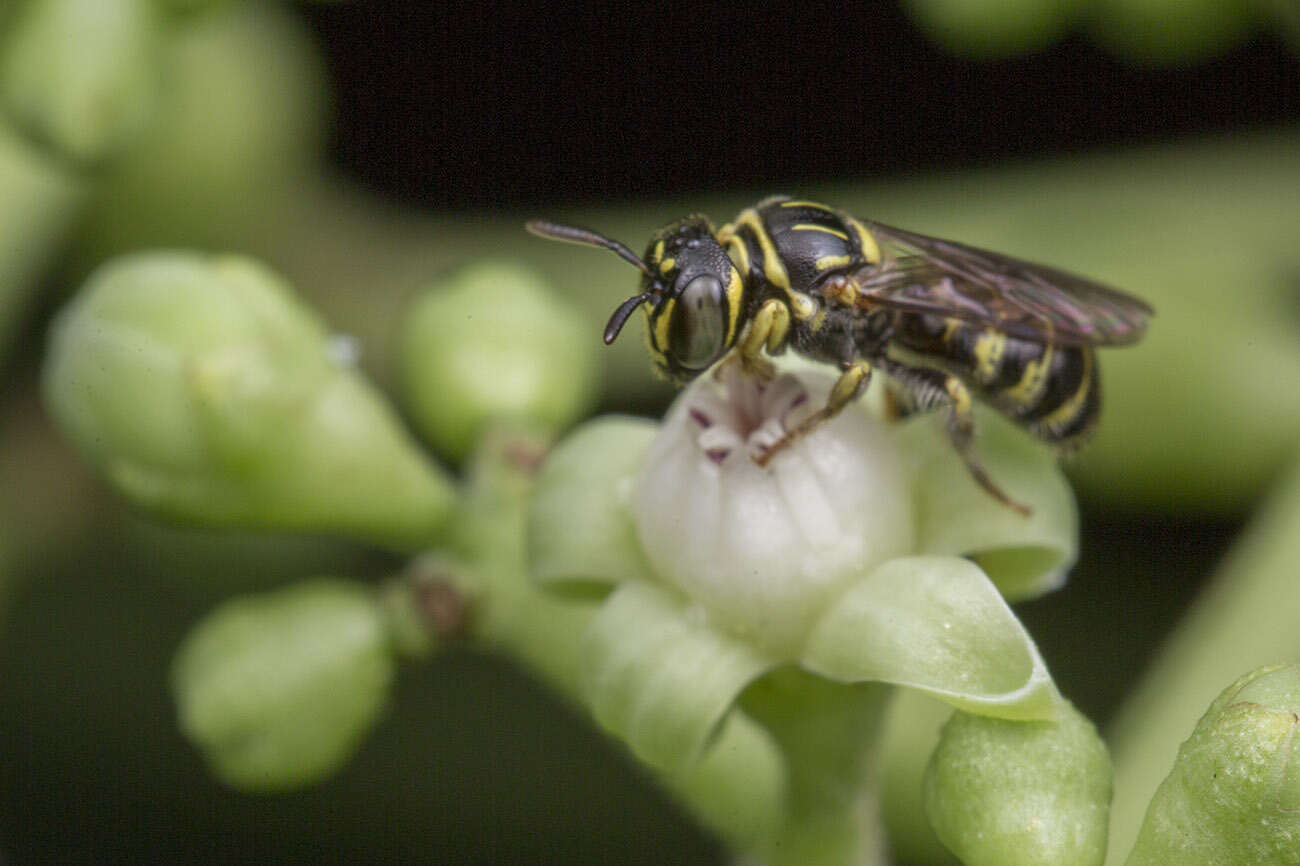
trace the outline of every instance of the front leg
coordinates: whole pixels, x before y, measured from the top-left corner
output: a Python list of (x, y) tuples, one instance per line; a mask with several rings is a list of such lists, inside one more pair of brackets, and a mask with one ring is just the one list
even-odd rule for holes
[(736, 345), (725, 359), (718, 365), (716, 375), (720, 375), (724, 365), (738, 361), (745, 372), (765, 382), (769, 381), (775, 376), (772, 364), (761, 355), (765, 348), (769, 354), (777, 354), (784, 350), (790, 328), (790, 313), (787, 305), (776, 299), (770, 299), (763, 303)]
[(863, 392), (869, 383), (872, 371), (871, 367), (866, 361), (856, 361), (847, 365), (832, 389), (825, 406), (788, 431), (759, 457), (755, 461), (761, 466), (766, 466), (775, 454), (797, 442), (834, 417)]

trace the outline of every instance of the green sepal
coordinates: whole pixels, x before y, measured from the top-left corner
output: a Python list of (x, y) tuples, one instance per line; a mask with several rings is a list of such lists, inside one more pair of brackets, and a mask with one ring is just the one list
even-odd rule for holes
[(608, 416), (581, 425), (549, 454), (538, 477), (528, 517), (528, 558), (532, 577), (545, 587), (598, 595), (614, 584), (630, 580), (653, 581), (638, 539), (629, 501), (648, 448), (658, 426), (651, 421), (628, 417)]
[(627, 743), (636, 755), (654, 768), (675, 774), (699, 758), (742, 689), (774, 664), (750, 646), (711, 627), (700, 612), (667, 589), (634, 580), (623, 584), (611, 594), (586, 630), (581, 655), (583, 689), (597, 722)]
[(1061, 702), (1058, 722), (1006, 721), (956, 711), (945, 727), (925, 776), (926, 811), (941, 840), (968, 866), (1101, 866), (1106, 852), (1108, 808), (1111, 796), (1111, 768), (1106, 750), (1093, 725), (1067, 702)]
[(1015, 500), (1031, 508), (1028, 517), (996, 501), (976, 483), (950, 442), (942, 425), (927, 417), (914, 418), (900, 432), (900, 439), (912, 459), (918, 508), (918, 552), (967, 556), (975, 560), (1009, 601), (1031, 598), (1060, 587), (1078, 555), (1078, 515), (1072, 491), (1050, 450), (992, 413), (981, 413), (975, 453), (992, 478)]
[(202, 752), (216, 774), (234, 787), (252, 791), (288, 790), (315, 782), (333, 773), (350, 756), (380, 716), (387, 702), (394, 667), (388, 625), (373, 592), (359, 584), (323, 577), (266, 594), (233, 599), (212, 612), (187, 636), (172, 665), (171, 679), (182, 731)]
[(1227, 863), (1248, 863), (1254, 866), (1295, 866), (1300, 860), (1300, 764), (1294, 757), (1300, 729), (1300, 665), (1264, 667), (1240, 679), (1217, 697), (1180, 750), (1173, 768), (1152, 799), (1138, 840), (1126, 864), (1132, 866), (1215, 866)]
[(1055, 720), (1060, 698), (1035, 645), (989, 578), (971, 561), (953, 556), (919, 556), (892, 559), (856, 583), (827, 610), (813, 630), (801, 658), (805, 667), (841, 682), (876, 681), (916, 688), (968, 712), (1017, 720)]

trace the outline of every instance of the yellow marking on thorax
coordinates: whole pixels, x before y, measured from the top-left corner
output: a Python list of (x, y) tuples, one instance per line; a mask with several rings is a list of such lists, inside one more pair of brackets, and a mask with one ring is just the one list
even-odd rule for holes
[(800, 321), (806, 321), (812, 318), (820, 309), (819, 304), (812, 298), (806, 294), (787, 289), (792, 315)]
[(654, 259), (658, 259), (662, 258), (665, 248), (665, 244), (663, 240), (659, 240), (654, 247), (653, 256)]
[(824, 204), (806, 200), (789, 200), (781, 203), (780, 207), (784, 208), (797, 207), (806, 207), (824, 210), (829, 210)]
[(1083, 369), (1079, 384), (1073, 395), (1069, 399), (1046, 416), (1038, 420), (1038, 424), (1052, 430), (1064, 425), (1073, 420), (1081, 410), (1087, 398), (1092, 385), (1094, 357), (1092, 350), (1084, 350), (1083, 355)]
[(676, 263), (675, 258), (670, 257), (661, 260), (659, 266), (661, 274), (666, 275), (672, 271)]
[(858, 237), (864, 258), (871, 264), (878, 264), (881, 260), (881, 253), (878, 243), (872, 234), (858, 220), (847, 216), (846, 221), (853, 227)]
[(829, 270), (834, 268), (848, 266), (851, 262), (853, 258), (849, 255), (834, 255), (820, 257), (814, 261), (814, 268), (819, 271)]
[(789, 276), (757, 211), (751, 208), (742, 212), (737, 220), (738, 224), (748, 226), (754, 232), (764, 256), (764, 270), (766, 278), (774, 285), (788, 292), (791, 288)]
[(1028, 363), (1017, 385), (1005, 392), (1003, 396), (1017, 406), (1031, 406), (1041, 395), (1046, 387), (1048, 374), (1056, 350), (1051, 344), (1044, 346), (1044, 353), (1038, 360)]
[[(751, 269), (751, 264), (747, 246), (739, 236), (735, 235), (733, 229), (723, 241), (721, 232), (718, 238), (726, 244), (730, 255), (742, 275), (748, 275)], [(728, 226), (722, 230), (726, 231), (732, 227)]]
[[(1005, 352), (1006, 340), (1006, 334), (990, 329), (982, 332), (979, 336), (973, 348), (975, 378), (981, 383), (987, 384), (995, 379), (999, 371), (1001, 361)], [(954, 322), (961, 324), (955, 320), (950, 320), (950, 324)], [(945, 341), (949, 335), (945, 331)]]
[(824, 232), (840, 238), (848, 242), (849, 237), (844, 233), (836, 229), (820, 225), (803, 223), (791, 226), (791, 230), (812, 231)]
[(662, 312), (658, 312), (654, 327), (654, 344), (660, 351), (666, 351), (669, 345), (669, 339), (668, 335), (671, 318), (677, 299), (668, 299), (665, 303)]

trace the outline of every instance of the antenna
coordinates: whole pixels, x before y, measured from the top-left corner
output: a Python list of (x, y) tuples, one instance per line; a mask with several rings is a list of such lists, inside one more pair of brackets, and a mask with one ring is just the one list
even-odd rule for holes
[[(534, 220), (526, 223), (526, 229), (535, 235), (549, 239), (605, 248), (612, 251), (639, 269), (644, 275), (651, 276), (650, 270), (643, 260), (622, 243), (585, 228), (563, 225), (543, 220)], [(634, 307), (634, 304), (619, 320), (619, 327)], [(616, 312), (615, 319), (623, 310), (623, 306)], [(611, 340), (607, 333), (607, 344)]]
[(616, 339), (624, 324), (635, 309), (651, 298), (651, 293), (645, 292), (631, 297), (624, 301), (615, 311), (606, 325), (603, 338), (605, 344), (609, 345)]

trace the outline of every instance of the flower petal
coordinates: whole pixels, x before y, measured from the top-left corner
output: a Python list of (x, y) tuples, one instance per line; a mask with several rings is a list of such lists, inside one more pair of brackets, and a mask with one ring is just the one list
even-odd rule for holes
[(841, 681), (880, 681), (917, 688), (968, 712), (1011, 719), (1054, 720), (1058, 694), (1036, 647), (988, 577), (972, 561), (952, 556), (923, 556), (895, 559), (874, 570), (842, 596), (817, 623), (803, 654), (803, 665), (816, 672)]
[(900, 438), (913, 461), (918, 507), (918, 552), (930, 554), (948, 554), (973, 557), (1007, 599), (1014, 601), (1035, 597), (1061, 587), (1078, 551), (1078, 519), (1072, 491), (1049, 450), (999, 417), (983, 414), (975, 452), (993, 480), (1015, 499), (1033, 509), (1027, 517), (997, 502), (975, 482), (943, 430), (933, 419), (918, 418), (900, 430)]
[(628, 504), (647, 448), (658, 427), (653, 422), (629, 417), (608, 416), (582, 425), (552, 450), (539, 475), (528, 517), (528, 558), (533, 579), (548, 587), (599, 593), (609, 585), (632, 579), (649, 579), (649, 570), (643, 558)]
[(627, 582), (614, 591), (588, 627), (582, 653), (582, 682), (596, 721), (629, 744), (635, 754), (651, 766), (669, 773), (682, 770), (699, 757), (743, 687), (775, 664), (747, 644), (711, 627), (693, 608), (669, 590), (639, 581)]

